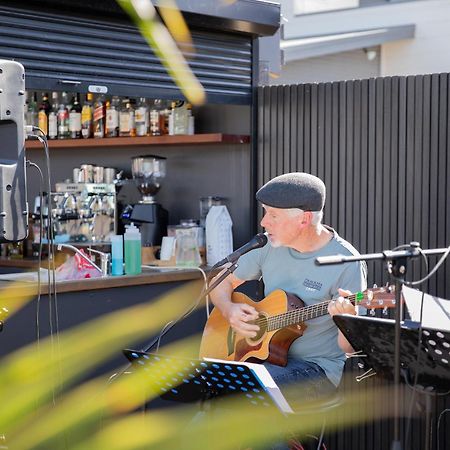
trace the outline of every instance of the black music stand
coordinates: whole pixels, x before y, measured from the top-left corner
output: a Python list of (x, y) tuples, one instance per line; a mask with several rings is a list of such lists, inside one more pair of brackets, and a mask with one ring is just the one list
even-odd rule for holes
[[(202, 404), (208, 400), (217, 399), (240, 394), (247, 404), (256, 408), (277, 408), (283, 413), (288, 413), (293, 411), (264, 367), (258, 364), (240, 363), (216, 360), (201, 360), (178, 358), (126, 349), (122, 351), (133, 367), (140, 367), (147, 372), (149, 379), (159, 392), (160, 398), (184, 403), (198, 401)], [(264, 369), (265, 372), (255, 373)], [(266, 371), (269, 379), (265, 378)]]
[[(418, 347), (419, 333), (419, 322), (404, 321), (401, 327), (400, 354), (400, 371), (403, 381), (409, 386), (421, 390), (425, 394), (445, 394), (450, 393), (450, 332), (428, 327), (422, 329), (420, 345)], [(395, 320), (347, 315), (337, 315), (332, 318), (355, 350), (361, 350), (364, 355), (368, 365), (380, 376), (389, 380), (394, 380), (394, 360), (395, 348), (394, 344), (395, 330)], [(431, 404), (427, 397), (425, 449), (430, 448), (431, 422)]]

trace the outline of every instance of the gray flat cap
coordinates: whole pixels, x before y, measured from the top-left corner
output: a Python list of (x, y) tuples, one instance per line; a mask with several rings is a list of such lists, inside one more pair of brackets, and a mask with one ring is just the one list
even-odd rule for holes
[(261, 187), (256, 194), (256, 199), (263, 204), (276, 208), (299, 208), (305, 211), (322, 211), (325, 202), (326, 190), (323, 180), (313, 175), (301, 172), (294, 172), (281, 175), (274, 178)]

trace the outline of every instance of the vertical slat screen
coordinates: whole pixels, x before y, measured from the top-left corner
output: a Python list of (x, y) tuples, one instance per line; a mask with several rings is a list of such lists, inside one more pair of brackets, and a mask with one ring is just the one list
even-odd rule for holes
[[(323, 222), (333, 227), (362, 253), (380, 252), (413, 241), (420, 241), (422, 249), (450, 246), (450, 135), (449, 129), (450, 95), (450, 74), (434, 74), (404, 77), (392, 77), (329, 83), (260, 87), (258, 94), (258, 187), (274, 176), (293, 171), (309, 172), (323, 178), (328, 190)], [(330, 435), (327, 448), (351, 450), (390, 448), (393, 431), (393, 419), (378, 421)], [(446, 262), (421, 290), (450, 300), (450, 264)], [(408, 449), (424, 449), (425, 430), (423, 422), (419, 417), (411, 421)], [(382, 262), (370, 262), (369, 267), (369, 283), (383, 284), (389, 279)], [(444, 414), (439, 431), (440, 449), (450, 448), (450, 428)], [(408, 279), (420, 279), (426, 272), (422, 259), (410, 263)], [(358, 386), (351, 378), (343, 383), (344, 390), (366, 389), (380, 384), (379, 380), (371, 379)], [(438, 397), (433, 408), (435, 426), (439, 413), (450, 406), (450, 401), (444, 397)], [(402, 421), (401, 433), (404, 439), (408, 423), (406, 419)], [(436, 431), (434, 427), (432, 449), (437, 450)], [(438, 257), (430, 257), (430, 268), (436, 264)], [(356, 363), (347, 365), (350, 370), (356, 370)], [(260, 220), (262, 212), (260, 207), (257, 214)]]
[[(412, 241), (419, 241), (424, 249), (450, 245), (450, 205), (448, 199), (450, 158), (446, 155), (450, 150), (450, 135), (447, 130), (449, 121), (448, 74), (384, 78), (291, 86), (259, 87), (258, 178), (259, 187), (274, 176), (291, 171), (306, 171), (322, 177), (328, 189), (324, 220), (363, 253), (379, 252)], [(422, 288), (430, 293), (450, 299), (450, 271), (448, 263)], [(369, 266), (369, 282), (380, 284), (387, 281), (386, 271), (381, 262), (372, 262)], [(417, 278), (425, 274), (423, 265), (419, 260), (410, 266), (409, 278)], [(431, 267), (438, 259), (433, 256), (430, 260)]]

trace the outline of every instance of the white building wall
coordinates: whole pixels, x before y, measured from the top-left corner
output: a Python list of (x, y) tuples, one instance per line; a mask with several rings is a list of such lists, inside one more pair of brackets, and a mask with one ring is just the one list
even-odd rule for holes
[(424, 74), (429, 73), (450, 72), (450, 0), (427, 0), (396, 5), (395, 8), (403, 6), (402, 16), (405, 23), (416, 23), (416, 35), (414, 39), (382, 44), (381, 68), (381, 76)]
[(376, 77), (380, 75), (380, 53), (378, 47), (376, 58), (369, 61), (366, 54), (363, 49), (296, 61), (292, 61), (282, 67), (280, 77), (276, 78), (270, 78), (269, 82), (271, 85), (294, 84), (320, 82), (328, 82)]

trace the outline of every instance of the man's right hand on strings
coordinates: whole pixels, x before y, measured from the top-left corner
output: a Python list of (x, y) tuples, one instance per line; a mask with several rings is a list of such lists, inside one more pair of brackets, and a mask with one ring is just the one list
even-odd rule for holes
[(230, 303), (221, 311), (234, 330), (239, 334), (243, 336), (252, 338), (256, 336), (259, 330), (259, 326), (248, 322), (255, 321), (258, 317), (258, 313), (255, 308), (246, 304)]

